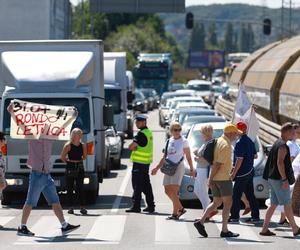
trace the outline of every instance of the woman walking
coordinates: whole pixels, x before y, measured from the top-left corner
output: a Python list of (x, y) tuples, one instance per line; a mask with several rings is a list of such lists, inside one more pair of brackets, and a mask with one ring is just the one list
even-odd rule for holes
[[(205, 211), (205, 210), (208, 206), (210, 202), (210, 200), (208, 194), (208, 187), (207, 185), (208, 181), (209, 169), (209, 164), (203, 157), (203, 150), (205, 149), (206, 145), (209, 141), (213, 139), (213, 127), (210, 125), (203, 125), (200, 130), (202, 138), (204, 142), (200, 148), (194, 151), (195, 157), (195, 161), (197, 162), (196, 175), (194, 186), (194, 192), (200, 201), (202, 205), (203, 210)], [(218, 213), (217, 211), (212, 211), (208, 218), (210, 218)]]
[(194, 172), (189, 145), (187, 139), (181, 136), (181, 125), (177, 122), (175, 122), (170, 125), (171, 138), (167, 141), (164, 155), (157, 166), (153, 169), (151, 174), (154, 175), (156, 174), (158, 170), (162, 168), (166, 161), (171, 162), (175, 165), (177, 165), (176, 172), (172, 175), (164, 175), (163, 183), (165, 190), (166, 194), (173, 203), (173, 211), (171, 215), (166, 219), (178, 220), (186, 211), (180, 202), (178, 194), (182, 179), (184, 175), (184, 167), (183, 160), (185, 155), (190, 168), (190, 175), (194, 177)]
[(74, 214), (73, 201), (73, 193), (75, 190), (76, 194), (77, 201), (80, 205), (80, 213), (86, 216), (87, 212), (84, 206), (85, 206), (85, 199), (83, 190), (84, 188), (83, 184), (84, 176), (84, 169), (83, 160), (85, 160), (87, 156), (87, 152), (86, 145), (81, 142), (82, 137), (83, 133), (81, 129), (75, 128), (71, 131), (70, 141), (65, 144), (63, 150), (61, 154), (61, 160), (66, 163), (66, 174), (65, 172), (67, 191), (67, 198), (69, 207), (68, 214)]

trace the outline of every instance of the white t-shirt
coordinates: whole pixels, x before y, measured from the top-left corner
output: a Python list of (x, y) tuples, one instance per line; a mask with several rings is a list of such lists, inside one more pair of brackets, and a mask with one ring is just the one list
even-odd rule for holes
[(183, 137), (182, 137), (178, 139), (174, 139), (172, 136), (169, 140), (169, 142), (167, 150), (167, 159), (175, 163), (179, 162), (184, 155), (183, 149), (185, 148), (189, 148), (189, 144), (187, 139)]
[(296, 141), (288, 141), (287, 144), (289, 148), (290, 152), (290, 156), (292, 157), (296, 157), (300, 152), (300, 148), (298, 144), (297, 145)]
[(299, 153), (292, 163), (292, 164), (293, 169), (294, 173), (296, 179), (297, 177), (300, 172), (300, 155)]

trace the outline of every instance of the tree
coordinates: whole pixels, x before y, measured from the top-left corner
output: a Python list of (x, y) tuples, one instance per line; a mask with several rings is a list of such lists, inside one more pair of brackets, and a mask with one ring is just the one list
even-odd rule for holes
[(232, 23), (228, 23), (226, 27), (224, 42), (224, 48), (226, 52), (230, 53), (235, 51), (234, 44), (234, 36), (233, 27)]
[(205, 49), (205, 36), (206, 36), (205, 32), (205, 28), (203, 24), (201, 23), (200, 25), (197, 23), (195, 24), (190, 37), (190, 43), (189, 48), (196, 51), (200, 51)]
[(216, 31), (216, 26), (215, 22), (212, 22), (209, 27), (208, 32), (208, 46), (212, 49), (216, 48), (218, 47), (218, 43)]

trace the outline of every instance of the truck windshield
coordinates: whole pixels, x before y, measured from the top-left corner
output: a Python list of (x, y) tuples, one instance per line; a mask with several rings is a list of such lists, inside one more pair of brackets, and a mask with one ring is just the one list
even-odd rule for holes
[(117, 89), (105, 89), (105, 102), (108, 104), (112, 105), (114, 112), (114, 114), (120, 114), (122, 112), (121, 107), (121, 90)]
[(142, 79), (167, 79), (168, 77), (168, 68), (155, 68), (150, 67), (148, 68), (136, 68), (135, 71), (136, 77)]
[[(90, 117), (89, 104), (88, 99), (84, 98), (21, 98), (21, 100), (37, 103), (50, 105), (65, 106), (74, 106), (77, 108), (78, 112), (78, 116), (74, 123), (73, 122), (72, 128), (76, 127), (81, 129), (85, 134), (90, 132)], [(9, 104), (12, 99), (6, 99), (5, 102), (3, 128), (5, 133), (8, 134), (10, 133), (10, 114), (6, 111)]]

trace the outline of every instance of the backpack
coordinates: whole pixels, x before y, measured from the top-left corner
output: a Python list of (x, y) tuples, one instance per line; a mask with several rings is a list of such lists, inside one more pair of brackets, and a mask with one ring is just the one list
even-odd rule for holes
[(206, 143), (206, 144), (202, 152), (202, 156), (208, 163), (213, 164), (214, 156), (214, 152), (215, 146), (217, 142), (217, 140), (218, 139), (214, 138), (212, 139)]

